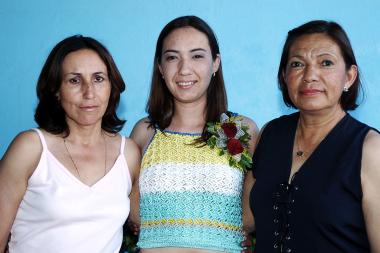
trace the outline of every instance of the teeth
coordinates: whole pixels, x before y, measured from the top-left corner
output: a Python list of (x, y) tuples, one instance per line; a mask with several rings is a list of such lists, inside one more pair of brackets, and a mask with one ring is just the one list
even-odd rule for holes
[(185, 86), (192, 85), (195, 83), (192, 81), (188, 81), (190, 82), (178, 82), (176, 83), (180, 86)]

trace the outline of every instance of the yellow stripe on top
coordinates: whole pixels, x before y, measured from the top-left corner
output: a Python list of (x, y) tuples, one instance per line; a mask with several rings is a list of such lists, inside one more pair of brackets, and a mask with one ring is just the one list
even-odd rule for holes
[(146, 227), (164, 225), (194, 225), (207, 226), (225, 229), (228, 230), (237, 231), (241, 231), (241, 227), (229, 224), (216, 221), (212, 220), (192, 219), (164, 219), (160, 220), (146, 221), (141, 224), (142, 227)]
[(205, 145), (201, 147), (194, 148), (193, 142), (201, 135), (192, 135), (168, 132), (163, 132), (157, 129), (152, 141), (148, 147), (143, 157), (141, 169), (145, 169), (157, 164), (168, 163), (195, 164), (223, 164), (228, 165), (227, 155), (220, 156), (218, 153), (219, 149), (211, 149), (209, 146)]

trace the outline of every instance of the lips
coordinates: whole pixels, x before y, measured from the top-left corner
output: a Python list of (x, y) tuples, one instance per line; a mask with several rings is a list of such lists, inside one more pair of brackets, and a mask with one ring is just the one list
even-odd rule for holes
[(78, 107), (82, 110), (87, 111), (93, 111), (97, 109), (99, 107), (95, 105), (84, 105), (86, 106), (82, 106)]
[(193, 86), (197, 81), (179, 81), (175, 83), (177, 84), (177, 85), (183, 88), (185, 88)]
[(318, 89), (304, 89), (300, 91), (301, 94), (307, 96), (311, 96), (316, 95), (322, 93), (323, 93), (323, 91)]

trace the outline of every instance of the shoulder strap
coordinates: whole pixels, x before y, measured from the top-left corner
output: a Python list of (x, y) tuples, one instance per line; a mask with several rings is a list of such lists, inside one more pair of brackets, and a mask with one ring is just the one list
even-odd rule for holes
[(120, 154), (124, 154), (125, 144), (125, 137), (121, 135), (121, 141), (120, 150)]
[(47, 149), (47, 146), (45, 138), (41, 130), (36, 128), (31, 129), (35, 131), (36, 131), (39, 136), (42, 146), (44, 150)]

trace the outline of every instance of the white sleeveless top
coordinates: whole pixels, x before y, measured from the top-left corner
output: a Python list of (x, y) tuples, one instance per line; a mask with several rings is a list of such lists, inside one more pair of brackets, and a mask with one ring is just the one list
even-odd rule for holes
[(48, 149), (41, 130), (35, 129), (39, 135), (43, 148), (40, 160), (34, 172), (28, 182), (28, 186), (15, 218), (11, 231), (11, 238), (9, 244), (9, 253), (118, 253), (122, 242), (122, 227), (130, 211), (130, 204), (129, 195), (132, 184), (128, 167), (124, 155), (125, 138), (122, 137), (120, 153), (115, 163), (106, 175), (93, 185), (88, 186), (80, 181), (63, 166)]

